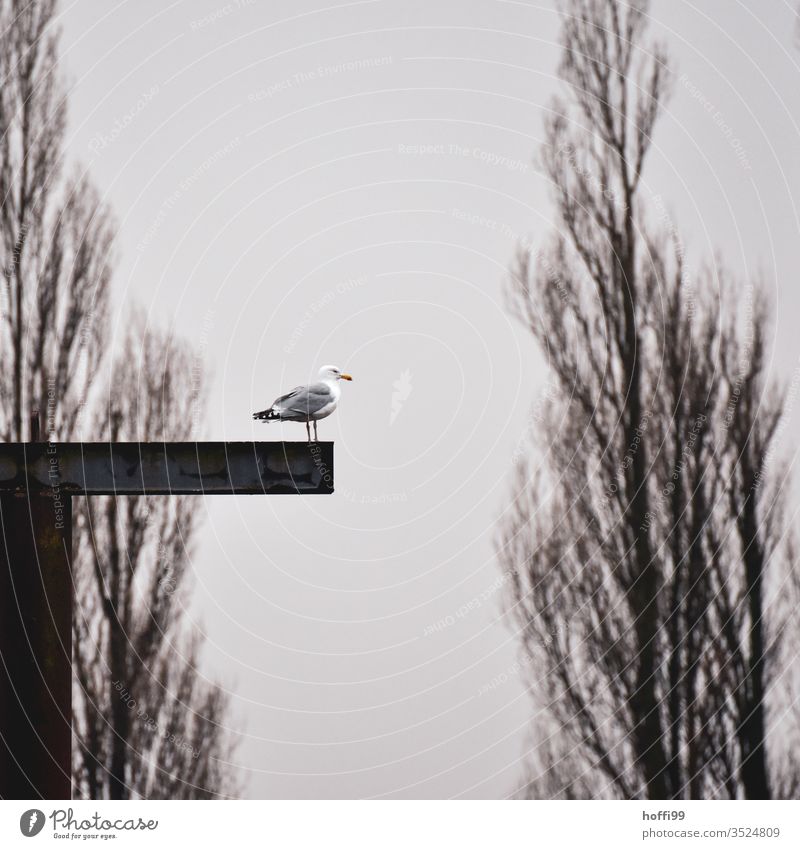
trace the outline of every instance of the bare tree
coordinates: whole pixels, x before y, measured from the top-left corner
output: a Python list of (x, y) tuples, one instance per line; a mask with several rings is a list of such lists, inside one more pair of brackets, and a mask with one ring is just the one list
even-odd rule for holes
[[(56, 0), (0, 0), (0, 243), (3, 283), (0, 299), (0, 439), (19, 441), (29, 437), (23, 430), (33, 406), (45, 415), (45, 433), (51, 438), (180, 438), (189, 430), (188, 400), (198, 395), (200, 377), (190, 365), (188, 352), (159, 335), (141, 333), (119, 362), (106, 402), (91, 395), (106, 349), (112, 264), (113, 223), (109, 212), (86, 177), (64, 177), (65, 93), (58, 74), (58, 31), (55, 25)], [(172, 499), (149, 510), (145, 499), (109, 500), (78, 511), (75, 539), (76, 623), (76, 743), (75, 784), (79, 794), (94, 796), (204, 797), (232, 790), (218, 758), (225, 748), (220, 722), (226, 705), (220, 689), (205, 683), (197, 669), (200, 641), (182, 627), (185, 568), (196, 522), (187, 500)]]
[(103, 349), (111, 269), (110, 251), (113, 232), (109, 214), (85, 178), (62, 178), (62, 157), (65, 117), (63, 90), (57, 73), (57, 32), (53, 29), (54, 0), (31, 2), (3, 0), (0, 4), (0, 227), (4, 282), (0, 310), (0, 345), (4, 366), (0, 376), (0, 434), (4, 440), (23, 439), (23, 424), (32, 405), (47, 412), (47, 431), (61, 438), (75, 430)]
[[(227, 701), (219, 687), (204, 680), (198, 668), (200, 640), (187, 634), (183, 621), (187, 575), (198, 518), (198, 501), (190, 497), (109, 497), (86, 499), (78, 518), (79, 547), (75, 565), (76, 581), (82, 603), (75, 620), (76, 714), (75, 780), (80, 795), (96, 798), (210, 798), (234, 792), (223, 763), (229, 752), (222, 723)], [(113, 441), (189, 440), (202, 408), (200, 385), (192, 352), (165, 333), (149, 330), (141, 317), (131, 325), (123, 350), (113, 366), (104, 409), (97, 415), (97, 429)]]
[[(767, 755), (767, 679), (771, 654), (785, 630), (767, 603), (767, 580), (786, 578), (784, 532), (778, 521), (785, 481), (769, 482), (765, 467), (783, 408), (767, 377), (767, 310), (757, 288), (738, 289), (707, 270), (693, 286), (685, 271), (682, 247), (674, 232), (663, 234), (664, 209), (643, 199), (640, 181), (665, 90), (666, 58), (661, 49), (643, 43), (648, 3), (613, 0), (568, 0), (564, 13), (562, 75), (570, 87), (568, 102), (558, 101), (548, 122), (542, 158), (555, 193), (559, 230), (542, 256), (522, 252), (512, 283), (512, 306), (541, 343), (558, 383), (557, 397), (548, 404), (546, 461), (535, 469), (525, 462), (519, 468), (514, 502), (503, 527), (499, 557), (513, 577), (511, 607), (534, 663), (535, 691), (543, 693), (552, 723), (539, 729), (540, 775), (528, 783), (528, 792), (548, 795), (666, 798), (767, 797), (773, 794)], [(751, 309), (730, 317), (743, 295)]]

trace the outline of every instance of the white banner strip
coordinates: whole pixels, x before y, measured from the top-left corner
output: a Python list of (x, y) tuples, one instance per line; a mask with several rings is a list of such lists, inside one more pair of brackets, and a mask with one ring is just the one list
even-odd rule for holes
[(711, 802), (655, 803), (648, 802), (396, 801), (78, 802), (44, 803), (44, 801), (0, 801), (0, 846), (35, 846), (31, 841), (102, 842), (115, 845), (161, 847), (199, 846), (305, 847), (312, 849), (417, 849), (421, 847), (472, 849), (535, 849), (539, 847), (582, 847), (618, 849), (633, 846), (799, 847), (800, 843), (800, 802)]

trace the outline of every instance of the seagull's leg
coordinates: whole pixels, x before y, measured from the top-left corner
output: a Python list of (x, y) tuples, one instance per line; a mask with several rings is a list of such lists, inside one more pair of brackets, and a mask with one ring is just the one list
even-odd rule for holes
[(308, 439), (308, 443), (310, 444), (312, 440), (311, 441), (311, 437), (309, 421), (307, 420), (306, 424)]
[(314, 442), (318, 442), (317, 426), (317, 422), (315, 419), (314, 421)]

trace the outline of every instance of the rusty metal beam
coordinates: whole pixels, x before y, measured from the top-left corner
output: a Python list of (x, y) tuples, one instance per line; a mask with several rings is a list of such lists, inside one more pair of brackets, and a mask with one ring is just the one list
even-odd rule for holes
[(57, 485), (65, 495), (270, 494), (329, 494), (333, 492), (333, 443), (279, 442), (200, 442), (192, 443), (0, 443), (0, 493), (44, 492)]
[(69, 799), (71, 795), (72, 643), (71, 498), (55, 489), (46, 494), (0, 496), (0, 706), (0, 797), (7, 799)]

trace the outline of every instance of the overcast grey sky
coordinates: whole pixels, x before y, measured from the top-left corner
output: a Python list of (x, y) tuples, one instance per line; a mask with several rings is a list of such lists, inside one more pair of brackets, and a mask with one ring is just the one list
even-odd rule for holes
[[(259, 426), (249, 414), (331, 362), (353, 373), (336, 416), (321, 423), (320, 438), (336, 440), (336, 495), (330, 498), (257, 497), (197, 499), (206, 519), (194, 564), (193, 618), (207, 633), (206, 671), (231, 690), (233, 729), (242, 736), (235, 768), (251, 797), (497, 797), (512, 793), (520, 777), (532, 709), (516, 668), (517, 642), (500, 617), (504, 580), (493, 559), (493, 531), (509, 497), (512, 462), (546, 382), (546, 370), (530, 339), (504, 310), (503, 283), (517, 240), (540, 245), (553, 225), (547, 185), (534, 165), (545, 109), (559, 86), (556, 4), (505, 0), (363, 0), (356, 2), (226, 0), (79, 0), (62, 4), (64, 66), (70, 86), (69, 154), (88, 168), (119, 219), (115, 330), (119, 334), (130, 302), (142, 302), (155, 323), (169, 323), (201, 350), (212, 374), (209, 414), (197, 434), (213, 439), (303, 439), (303, 425)], [(717, 251), (726, 266), (741, 277), (761, 273), (777, 301), (776, 372), (789, 375), (798, 362), (798, 221), (800, 88), (793, 5), (781, 0), (655, 0), (652, 32), (667, 43), (675, 68), (672, 92), (646, 175), (647, 189), (677, 222), (694, 267)]]

